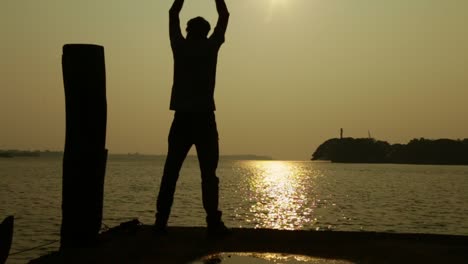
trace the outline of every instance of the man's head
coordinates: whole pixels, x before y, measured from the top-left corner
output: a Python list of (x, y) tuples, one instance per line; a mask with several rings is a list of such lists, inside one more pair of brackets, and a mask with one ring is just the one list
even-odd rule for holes
[(197, 17), (188, 21), (186, 30), (187, 32), (187, 37), (190, 38), (202, 39), (207, 37), (209, 32), (211, 29), (211, 27), (208, 21), (201, 17)]

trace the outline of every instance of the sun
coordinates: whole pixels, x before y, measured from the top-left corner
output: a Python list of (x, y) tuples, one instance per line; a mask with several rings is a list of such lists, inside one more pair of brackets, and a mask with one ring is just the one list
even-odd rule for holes
[(271, 22), (273, 18), (276, 14), (280, 13), (282, 9), (285, 9), (288, 5), (289, 0), (268, 0), (269, 2), (268, 10), (267, 12), (267, 16), (265, 20), (267, 22)]
[(287, 5), (288, 1), (289, 0), (270, 0), (270, 3), (272, 7), (285, 7)]

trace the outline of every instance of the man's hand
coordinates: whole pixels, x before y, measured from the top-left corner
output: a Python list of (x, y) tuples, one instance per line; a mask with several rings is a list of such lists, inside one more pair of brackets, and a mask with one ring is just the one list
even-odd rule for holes
[(173, 4), (170, 9), (170, 14), (177, 15), (179, 14), (183, 6), (184, 2), (184, 0), (175, 0)]
[(224, 36), (227, 29), (227, 27), (229, 19), (229, 14), (230, 16), (228, 9), (224, 0), (215, 0), (218, 14), (219, 15), (217, 24), (211, 37), (213, 39), (217, 39), (220, 44), (224, 42)]
[(229, 12), (228, 11), (227, 6), (224, 0), (215, 0), (216, 4), (217, 11), (220, 17), (221, 16), (229, 16)]
[(184, 0), (175, 0), (172, 6), (169, 11), (169, 30), (171, 43), (172, 45), (178, 42), (183, 39), (183, 36), (180, 27), (180, 22), (179, 15), (184, 3)]

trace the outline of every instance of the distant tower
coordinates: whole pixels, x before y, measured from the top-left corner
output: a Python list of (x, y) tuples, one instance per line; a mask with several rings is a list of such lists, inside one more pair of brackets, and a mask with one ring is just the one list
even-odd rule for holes
[(343, 128), (341, 128), (340, 131), (340, 139), (343, 139)]
[(368, 132), (368, 138), (372, 138), (370, 131), (369, 129)]

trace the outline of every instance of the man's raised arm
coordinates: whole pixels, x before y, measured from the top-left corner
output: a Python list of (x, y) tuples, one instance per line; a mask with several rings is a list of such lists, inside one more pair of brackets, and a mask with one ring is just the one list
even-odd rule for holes
[(228, 22), (229, 18), (229, 13), (225, 0), (215, 0), (216, 4), (216, 8), (218, 13), (218, 21), (213, 33), (212, 38), (217, 38), (224, 42), (224, 36), (227, 29)]
[(180, 27), (180, 22), (179, 15), (184, 3), (184, 0), (175, 0), (169, 11), (169, 27), (170, 38), (171, 42), (183, 39), (182, 33)]

